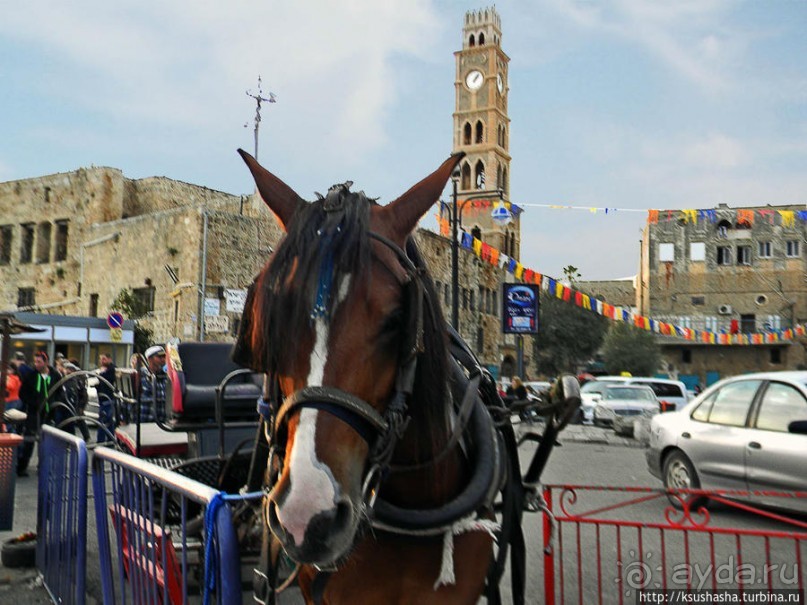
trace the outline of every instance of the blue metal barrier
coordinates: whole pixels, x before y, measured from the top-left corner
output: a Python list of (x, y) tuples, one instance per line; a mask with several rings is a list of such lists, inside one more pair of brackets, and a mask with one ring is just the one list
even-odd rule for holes
[[(237, 605), (242, 602), (240, 558), (229, 506), (220, 502), (222, 494), (216, 490), (182, 475), (126, 454), (106, 448), (99, 448), (94, 451), (92, 469), (95, 515), (98, 537), (103, 601), (105, 605), (118, 603), (157, 604), (202, 603), (206, 588), (213, 591), (216, 603)], [(212, 519), (204, 519), (211, 502), (217, 505), (210, 508)], [(210, 560), (217, 563), (211, 569)], [(212, 575), (205, 579), (206, 571)], [(207, 527), (205, 521), (214, 525)]]
[(86, 593), (87, 517), (87, 493), (88, 459), (86, 445), (84, 441), (54, 427), (43, 425), (39, 454), (37, 510), (37, 541), (36, 564), (44, 579), (45, 586), (55, 602), (67, 604), (84, 605)]

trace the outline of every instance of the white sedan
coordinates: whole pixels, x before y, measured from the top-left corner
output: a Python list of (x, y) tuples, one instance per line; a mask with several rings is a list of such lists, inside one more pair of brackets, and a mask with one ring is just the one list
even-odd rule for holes
[(640, 385), (626, 385), (614, 384), (604, 389), (601, 396), (596, 402), (593, 412), (594, 424), (602, 426), (615, 426), (629, 420), (632, 425), (633, 420), (642, 415), (648, 416), (658, 413), (660, 408), (659, 401), (651, 387)]

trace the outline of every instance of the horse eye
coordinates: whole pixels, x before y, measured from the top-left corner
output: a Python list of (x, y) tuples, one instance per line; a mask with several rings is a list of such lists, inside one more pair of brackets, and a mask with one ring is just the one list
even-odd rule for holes
[(393, 336), (398, 334), (402, 330), (404, 313), (402, 308), (398, 307), (387, 315), (381, 328), (380, 332), (382, 336)]

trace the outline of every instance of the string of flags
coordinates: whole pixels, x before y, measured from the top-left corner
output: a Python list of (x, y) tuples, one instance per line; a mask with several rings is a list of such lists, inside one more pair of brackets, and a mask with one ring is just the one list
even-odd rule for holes
[(807, 334), (807, 327), (801, 324), (785, 329), (768, 331), (763, 333), (720, 333), (683, 327), (634, 313), (628, 308), (610, 304), (565, 285), (558, 281), (524, 266), (519, 262), (463, 230), (460, 245), (465, 249), (471, 250), (482, 261), (505, 270), (524, 283), (538, 285), (549, 294), (561, 300), (615, 321), (629, 323), (641, 329), (664, 335), (680, 337), (688, 341), (710, 344), (727, 345), (756, 345), (790, 341)]
[[(778, 224), (784, 227), (796, 227), (796, 219), (803, 222), (807, 221), (807, 210), (786, 210), (769, 208), (751, 209), (739, 209), (727, 209), (734, 212), (734, 223), (738, 226), (750, 228), (758, 221), (764, 222), (770, 225)], [(698, 224), (699, 222), (716, 223), (719, 218), (715, 209), (683, 209), (681, 210), (648, 210), (647, 220), (648, 224), (656, 224), (660, 222), (681, 221), (685, 223)], [(726, 210), (721, 210), (721, 218), (726, 219)]]

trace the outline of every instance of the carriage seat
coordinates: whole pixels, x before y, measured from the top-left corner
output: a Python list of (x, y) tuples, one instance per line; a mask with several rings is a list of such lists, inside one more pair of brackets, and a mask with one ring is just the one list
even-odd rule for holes
[[(216, 418), (216, 389), (229, 373), (242, 368), (230, 359), (231, 343), (186, 342), (167, 349), (168, 379), (166, 387), (166, 409), (173, 423), (198, 422), (213, 422)], [(224, 386), (222, 411), (224, 422), (257, 421), (256, 402), (261, 393), (262, 376), (255, 374), (245, 374), (234, 377)]]
[[(145, 422), (140, 424), (140, 456), (146, 458), (152, 458), (170, 456), (185, 456), (188, 451), (188, 433), (184, 432), (165, 431), (153, 422)], [(137, 424), (127, 424), (115, 428), (116, 441), (131, 455), (136, 455), (137, 447)]]

